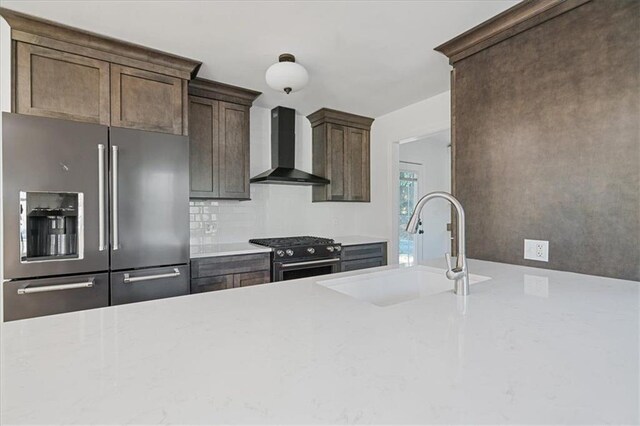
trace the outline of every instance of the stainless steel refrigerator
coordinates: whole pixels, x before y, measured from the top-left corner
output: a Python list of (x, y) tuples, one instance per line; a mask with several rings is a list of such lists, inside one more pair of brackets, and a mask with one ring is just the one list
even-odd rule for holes
[(55, 119), (3, 113), (3, 186), (4, 320), (11, 320), (181, 295), (189, 293), (189, 182), (189, 157), (187, 137)]

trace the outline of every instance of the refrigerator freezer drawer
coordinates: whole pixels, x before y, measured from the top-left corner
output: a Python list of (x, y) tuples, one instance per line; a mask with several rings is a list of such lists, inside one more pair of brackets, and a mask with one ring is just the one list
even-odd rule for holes
[(62, 313), (109, 306), (109, 281), (107, 273), (90, 275), (81, 275), (5, 282), (3, 286), (4, 314), (4, 320), (8, 321)]
[(111, 277), (111, 304), (116, 305), (171, 297), (189, 294), (190, 271), (188, 265), (173, 266), (157, 268), (141, 269), (117, 272), (112, 272)]

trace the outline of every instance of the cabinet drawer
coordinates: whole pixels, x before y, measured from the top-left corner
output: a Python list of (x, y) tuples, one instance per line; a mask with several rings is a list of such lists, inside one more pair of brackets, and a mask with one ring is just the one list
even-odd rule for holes
[(48, 315), (109, 306), (109, 280), (107, 273), (93, 275), (83, 275), (67, 277), (7, 282), (3, 284), (4, 310), (4, 320), (8, 321)]
[(195, 259), (191, 260), (192, 272), (192, 277), (197, 278), (258, 271), (270, 270), (271, 265), (270, 252), (261, 253), (246, 255), (224, 256)]
[(342, 251), (342, 257), (343, 261), (371, 258), (375, 257), (379, 257), (386, 258), (386, 243), (377, 243), (373, 244), (368, 244), (348, 246), (343, 246)]
[(183, 111), (182, 80), (178, 78), (143, 70), (112, 64), (111, 69), (111, 122), (112, 126), (177, 134), (183, 134), (183, 126), (182, 119)]
[(234, 275), (234, 287), (241, 287), (250, 286), (268, 283), (270, 282), (270, 271), (259, 271), (256, 272), (237, 274)]
[(110, 66), (108, 62), (38, 46), (16, 42), (16, 112), (26, 114), (109, 125), (110, 121), (110, 109), (109, 78)]
[(144, 301), (184, 295), (189, 294), (189, 266), (181, 266), (179, 267), (169, 267), (145, 269), (116, 272), (111, 274), (111, 304), (114, 305)]
[(383, 266), (387, 263), (381, 258), (373, 258), (345, 261), (341, 262), (341, 271), (343, 272), (376, 267)]
[(208, 277), (193, 279), (191, 281), (191, 294), (206, 292), (215, 291), (233, 288), (234, 284), (234, 274), (230, 274), (226, 275)]

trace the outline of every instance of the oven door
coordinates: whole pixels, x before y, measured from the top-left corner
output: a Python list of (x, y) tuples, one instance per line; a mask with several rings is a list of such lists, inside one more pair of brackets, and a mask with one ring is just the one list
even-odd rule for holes
[(308, 277), (335, 273), (340, 272), (340, 258), (332, 258), (328, 259), (316, 260), (285, 262), (274, 262), (273, 266), (272, 277), (272, 281), (282, 281)]

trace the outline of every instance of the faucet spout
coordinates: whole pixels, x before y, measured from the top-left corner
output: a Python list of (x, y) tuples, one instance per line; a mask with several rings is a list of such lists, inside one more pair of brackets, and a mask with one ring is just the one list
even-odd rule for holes
[(465, 231), (465, 215), (464, 210), (460, 202), (452, 195), (446, 192), (432, 192), (422, 197), (416, 205), (406, 228), (406, 231), (413, 234), (417, 233), (420, 222), (420, 214), (425, 205), (432, 199), (439, 198), (449, 201), (454, 207), (456, 211), (457, 221), (457, 243), (458, 253), (455, 267), (453, 267), (450, 254), (446, 253), (446, 258), (448, 269), (446, 273), (446, 277), (454, 281), (454, 292), (458, 295), (467, 296), (469, 292), (469, 280), (466, 256)]

